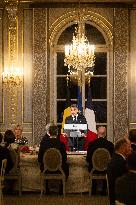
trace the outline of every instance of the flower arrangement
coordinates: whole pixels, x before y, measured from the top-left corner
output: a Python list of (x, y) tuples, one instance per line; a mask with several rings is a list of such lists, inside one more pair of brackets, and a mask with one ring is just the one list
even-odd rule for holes
[(30, 151), (30, 150), (28, 146), (20, 146), (20, 152), (27, 153), (31, 152)]

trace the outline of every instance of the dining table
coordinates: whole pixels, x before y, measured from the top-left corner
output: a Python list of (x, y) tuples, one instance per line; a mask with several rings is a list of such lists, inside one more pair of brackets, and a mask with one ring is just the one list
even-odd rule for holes
[[(88, 192), (89, 180), (88, 164), (86, 161), (86, 153), (85, 151), (79, 152), (67, 152), (67, 162), (69, 165), (69, 175), (68, 179), (66, 183), (66, 193), (77, 193)], [(38, 153), (36, 152), (33, 152), (29, 153), (20, 153), (20, 168), (22, 176), (22, 191), (40, 191), (40, 169), (38, 161)]]

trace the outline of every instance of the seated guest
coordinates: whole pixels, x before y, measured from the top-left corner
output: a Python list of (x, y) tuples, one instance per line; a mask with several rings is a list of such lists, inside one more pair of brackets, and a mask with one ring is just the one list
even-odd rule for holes
[(4, 135), (4, 140), (5, 146), (9, 148), (10, 147), (14, 148), (12, 149), (17, 149), (18, 146), (15, 144), (15, 136), (12, 130), (6, 130), (5, 134)]
[(130, 129), (129, 135), (129, 139), (131, 143), (131, 148), (132, 146), (133, 151), (136, 151), (136, 129), (132, 129), (131, 131)]
[(118, 200), (118, 201), (126, 204), (127, 205), (135, 205), (136, 203), (136, 152), (132, 152), (128, 157), (127, 159), (127, 163), (128, 173), (120, 177), (116, 180), (115, 187), (115, 192), (116, 200)]
[[(45, 128), (46, 129), (45, 134), (42, 138), (40, 144), (40, 152), (42, 152), (38, 154), (41, 155), (42, 155), (41, 158), (43, 157), (44, 153), (44, 149), (45, 145), (49, 139), (50, 137), (49, 129), (51, 125), (52, 124), (48, 123)], [(43, 148), (42, 149), (42, 147), (43, 147)]]
[[(114, 151), (114, 146), (112, 142), (108, 141), (106, 138), (106, 128), (102, 126), (98, 128), (97, 137), (98, 138), (94, 141), (89, 143), (89, 145), (87, 151), (87, 155), (86, 159), (89, 164), (88, 171), (89, 169), (89, 173), (91, 171), (93, 167), (92, 162), (92, 157), (95, 150), (99, 148), (104, 148), (108, 150), (112, 157), (113, 149)], [(104, 195), (106, 192), (106, 181), (103, 181), (103, 189), (102, 191)], [(95, 194), (96, 188), (96, 184), (94, 180), (93, 179), (92, 192), (94, 192)]]
[[(4, 147), (0, 145), (0, 167), (1, 169), (2, 161), (3, 159), (7, 159), (7, 164), (6, 168), (5, 173), (9, 173), (9, 172), (13, 167), (13, 161), (12, 161), (9, 149), (6, 147)], [(1, 133), (0, 134), (0, 144), (1, 144), (3, 137)]]
[(90, 130), (88, 130), (85, 138), (84, 147), (84, 149), (86, 152), (90, 143), (91, 142), (95, 141), (97, 138), (97, 134), (93, 132)]
[(112, 155), (114, 148), (114, 147), (113, 143), (107, 140), (106, 137), (106, 128), (102, 126), (98, 128), (97, 137), (97, 139), (92, 142), (90, 142), (87, 150), (87, 155), (86, 159), (89, 164), (89, 172), (91, 171), (92, 167), (92, 156), (94, 152), (97, 148), (106, 148), (110, 153)]
[(44, 137), (47, 136), (45, 137), (50, 137), (49, 129), (51, 125), (51, 123), (48, 123), (46, 126), (46, 133)]
[(132, 151), (130, 140), (126, 138), (121, 138), (123, 139), (120, 139), (116, 142), (114, 150), (115, 150), (115, 153), (114, 153), (110, 162), (107, 169), (108, 182), (109, 186), (109, 193), (110, 205), (115, 205), (115, 182), (117, 178), (121, 176), (127, 172), (126, 161), (127, 158)]
[[(80, 114), (78, 108), (76, 104), (72, 104), (71, 107), (71, 115), (66, 118), (65, 120), (65, 124), (87, 124), (87, 122), (85, 117), (81, 112)], [(83, 145), (85, 140), (84, 139), (84, 134), (85, 134), (87, 130), (85, 131), (81, 131), (82, 135), (82, 136), (78, 138), (78, 146), (77, 143), (77, 139), (76, 141), (75, 139), (73, 143), (73, 137), (71, 140), (70, 137), (70, 132), (72, 132), (72, 129), (71, 131), (67, 130), (65, 130), (65, 133), (68, 135), (69, 139), (68, 137), (69, 141), (69, 147), (71, 147), (71, 149), (75, 148), (79, 150), (83, 150)]]
[(17, 144), (15, 142), (15, 136), (12, 130), (7, 130), (4, 135), (4, 139), (5, 145), (10, 151), (10, 153), (12, 160), (14, 164), (14, 167), (13, 172), (14, 170), (14, 169), (18, 168), (19, 164), (20, 155), (19, 154), (19, 148)]
[(66, 148), (66, 151), (70, 151), (68, 144), (68, 137), (66, 133), (62, 133), (61, 135), (60, 133), (60, 141), (64, 143)]
[(27, 138), (22, 136), (22, 132), (23, 130), (21, 126), (22, 125), (17, 124), (14, 129), (15, 138), (15, 142), (20, 145), (24, 145), (28, 143), (28, 142)]
[(0, 145), (3, 146), (4, 146), (3, 141), (3, 136), (0, 132)]
[(43, 158), (44, 154), (47, 150), (47, 149), (51, 148), (55, 148), (59, 150), (62, 156), (62, 168), (66, 176), (66, 178), (68, 178), (69, 172), (69, 168), (67, 164), (67, 156), (66, 149), (64, 143), (60, 142), (59, 138), (58, 137), (58, 130), (57, 126), (53, 125), (49, 127), (49, 136), (45, 135), (42, 139), (40, 145), (38, 156), (38, 161), (40, 164), (40, 170), (43, 171), (44, 169)]

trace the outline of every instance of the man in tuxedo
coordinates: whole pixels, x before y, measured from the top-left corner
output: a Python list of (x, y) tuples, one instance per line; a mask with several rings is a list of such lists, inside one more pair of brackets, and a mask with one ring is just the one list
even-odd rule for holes
[(115, 193), (116, 197), (115, 197), (118, 201), (123, 203), (127, 205), (135, 205), (136, 203), (136, 152), (132, 152), (128, 157), (127, 161), (128, 173), (125, 174), (117, 179), (115, 185)]
[[(64, 143), (61, 142), (58, 137), (58, 130), (57, 126), (53, 125), (52, 124), (49, 128), (49, 133), (44, 136), (41, 141), (38, 155), (38, 161), (40, 164), (40, 169), (42, 173), (44, 169), (43, 158), (43, 157), (46, 151), (50, 148), (55, 148), (59, 150), (62, 156), (62, 168), (65, 174), (66, 178), (66, 181), (69, 175), (69, 167), (67, 163), (67, 156), (66, 149)], [(47, 181), (46, 179), (46, 192), (49, 193), (48, 179)], [(60, 190), (61, 195), (62, 193), (62, 189), (63, 187), (61, 183)]]
[[(106, 137), (106, 128), (102, 126), (101, 125), (98, 129), (97, 134), (97, 139), (92, 142), (90, 142), (87, 150), (87, 155), (86, 159), (89, 164), (88, 171), (89, 169), (89, 173), (91, 171), (93, 167), (92, 162), (92, 157), (95, 150), (99, 148), (104, 148), (108, 150), (111, 156), (112, 156), (114, 148), (114, 147), (113, 143), (107, 140)], [(102, 192), (101, 192), (104, 196), (106, 193), (106, 182), (104, 179), (103, 183)], [(95, 180), (93, 180), (92, 189), (92, 193), (96, 194), (96, 184)]]
[(136, 151), (136, 129), (132, 129), (131, 131), (130, 129), (129, 135), (129, 139), (131, 143), (132, 150), (135, 151)]
[(44, 136), (41, 141), (38, 155), (38, 162), (40, 163), (40, 167), (41, 173), (44, 169), (43, 158), (44, 154), (47, 150), (47, 149), (51, 148), (55, 148), (59, 150), (62, 156), (62, 168), (66, 176), (66, 178), (68, 178), (69, 172), (69, 168), (67, 162), (67, 156), (66, 149), (64, 143), (60, 142), (59, 138), (58, 137), (58, 130), (57, 126), (53, 125), (49, 127), (49, 133)]
[(111, 160), (108, 166), (107, 171), (108, 180), (109, 188), (109, 193), (110, 205), (115, 205), (115, 182), (117, 178), (121, 176), (127, 172), (126, 160), (129, 155), (131, 154), (132, 150), (130, 140), (126, 138), (120, 138), (116, 143), (114, 148), (115, 152), (113, 155)]
[(90, 142), (87, 150), (87, 155), (86, 159), (89, 164), (88, 171), (89, 169), (89, 173), (93, 167), (92, 166), (92, 159), (91, 161), (94, 151), (98, 148), (106, 148), (110, 153), (112, 157), (113, 149), (114, 151), (114, 146), (112, 142), (108, 141), (106, 138), (106, 128), (102, 126), (101, 125), (98, 129), (97, 134), (97, 139), (92, 142)]
[[(71, 107), (71, 115), (66, 118), (65, 120), (65, 124), (87, 124), (87, 122), (85, 116), (81, 113), (80, 113), (76, 104), (72, 104)], [(68, 131), (70, 130), (65, 130), (65, 131), (67, 134), (69, 138), (69, 146), (71, 149), (72, 151), (74, 147), (75, 149), (79, 150), (83, 150), (84, 138), (84, 134), (85, 134), (87, 130), (86, 131), (80, 130), (81, 134), (81, 137), (76, 136), (79, 138), (77, 139), (76, 139), (73, 137), (71, 137), (71, 133), (75, 131), (74, 130)], [(78, 139), (78, 143), (77, 145), (77, 141)]]
[(66, 118), (65, 123), (66, 124), (87, 124), (87, 123), (86, 119), (84, 115), (78, 111), (78, 108), (76, 104), (72, 104), (71, 107), (71, 115)]

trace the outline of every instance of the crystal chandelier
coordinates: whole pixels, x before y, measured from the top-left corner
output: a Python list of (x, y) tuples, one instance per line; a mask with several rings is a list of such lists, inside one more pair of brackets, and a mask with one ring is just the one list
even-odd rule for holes
[(23, 74), (22, 69), (21, 69), (16, 65), (18, 65), (17, 50), (17, 23), (18, 17), (17, 19), (18, 6), (18, 2), (12, 2), (8, 4), (7, 4), (5, 8), (6, 8), (7, 13), (9, 22), (8, 27), (9, 47), (9, 61), (8, 68), (6, 67), (4, 67), (4, 72), (2, 73), (2, 77), (4, 85), (8, 87), (8, 88), (10, 87), (12, 88), (18, 86), (18, 87), (21, 86), (23, 79)]
[(23, 77), (23, 72), (20, 71), (20, 69), (13, 67), (13, 64), (11, 68), (10, 66), (7, 70), (6, 67), (4, 71), (2, 74), (3, 81), (4, 85), (8, 86), (9, 88), (9, 86), (12, 87), (14, 86), (17, 87), (15, 86), (20, 87), (22, 85)]
[[(73, 38), (72, 43), (71, 45), (65, 45), (65, 52), (64, 65), (68, 67), (70, 75), (74, 75), (78, 72), (76, 71), (82, 71), (84, 70), (86, 75), (90, 74), (88, 67), (89, 68), (90, 68), (94, 67), (95, 57), (94, 52), (95, 48), (94, 45), (90, 45), (85, 34), (85, 29), (83, 17), (79, 17), (78, 26), (78, 28), (75, 28), (75, 34), (73, 34)], [(87, 68), (87, 72), (86, 71)]]

